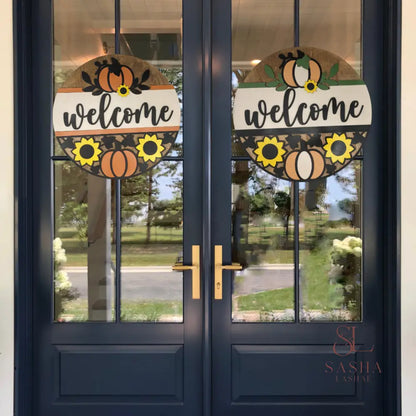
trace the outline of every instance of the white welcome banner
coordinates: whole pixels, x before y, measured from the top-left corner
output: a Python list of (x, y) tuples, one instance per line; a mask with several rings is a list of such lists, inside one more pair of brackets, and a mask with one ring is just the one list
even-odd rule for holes
[(161, 85), (144, 91), (140, 94), (131, 94), (124, 96), (112, 93), (104, 93), (100, 95), (94, 95), (88, 92), (84, 92), (79, 88), (65, 88), (58, 90), (54, 103), (53, 122), (56, 136), (67, 136), (95, 134), (114, 134), (165, 131), (179, 131), (180, 119), (180, 107), (177, 95), (173, 87), (169, 85)]
[(365, 84), (359, 85), (343, 85), (333, 86), (327, 90), (318, 90), (314, 93), (310, 93), (302, 88), (289, 88), (284, 91), (278, 91), (271, 87), (249, 87), (239, 88), (236, 93), (233, 114), (234, 126), (236, 130), (251, 130), (288, 128), (356, 126), (371, 126), (372, 115), (370, 95)]

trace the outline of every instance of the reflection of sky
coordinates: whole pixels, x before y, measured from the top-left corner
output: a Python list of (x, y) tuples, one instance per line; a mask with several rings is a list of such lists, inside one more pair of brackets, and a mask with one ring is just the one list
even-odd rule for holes
[(356, 192), (354, 180), (354, 172), (353, 163), (346, 167), (346, 168), (339, 172), (339, 175), (345, 178), (348, 178), (353, 184), (349, 186), (344, 186), (339, 182), (335, 176), (328, 177), (327, 182), (327, 192), (325, 200), (325, 203), (329, 205), (328, 210), (329, 220), (334, 221), (339, 220), (345, 218), (350, 219), (351, 215), (340, 209), (338, 205), (339, 201), (345, 199), (349, 199), (356, 200)]
[(239, 83), (237, 77), (234, 72), (233, 70), (232, 75), (232, 88), (236, 89), (237, 88)]
[(173, 181), (179, 179), (182, 172), (182, 162), (161, 162), (159, 166), (160, 166), (162, 172), (163, 172), (167, 163), (177, 163), (178, 167), (177, 166), (177, 171), (175, 176), (163, 175), (159, 174), (156, 178), (157, 184), (157, 188), (159, 191), (158, 200), (168, 200), (174, 198), (174, 192), (178, 190), (173, 186)]
[[(344, 186), (344, 188), (334, 175), (327, 178), (327, 194), (325, 199), (325, 203), (330, 204), (338, 203), (340, 201), (346, 198), (352, 199), (356, 199), (356, 191), (354, 186)], [(348, 179), (354, 183), (354, 170), (352, 164), (341, 171), (340, 170), (339, 175), (343, 177)]]

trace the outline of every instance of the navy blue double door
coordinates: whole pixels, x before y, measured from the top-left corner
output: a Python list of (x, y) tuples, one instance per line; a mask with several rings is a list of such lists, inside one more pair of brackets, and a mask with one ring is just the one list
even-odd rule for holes
[[(183, 273), (183, 323), (101, 322), (58, 323), (53, 320), (52, 249), (53, 229), (51, 196), (53, 179), (50, 152), (52, 91), (51, 86), (51, 3), (39, 0), (33, 10), (33, 57), (32, 64), (31, 150), (32, 154), (33, 212), (33, 414), (37, 416), (126, 416), (135, 415), (228, 416), (377, 415), (383, 415), (385, 342), (383, 301), (384, 291), (383, 248), (388, 235), (384, 227), (386, 189), (383, 184), (383, 150), (390, 139), (386, 134), (386, 118), (382, 118), (386, 102), (383, 45), (384, 10), (376, 0), (363, 0), (362, 46), (364, 78), (369, 88), (373, 103), (373, 127), (366, 143), (361, 182), (361, 236), (364, 242), (363, 248), (361, 314), (356, 321), (303, 319), (299, 268), (300, 237), (299, 220), (295, 221), (293, 270), (293, 313), (284, 318), (276, 311), (288, 309), (286, 305), (268, 313), (260, 297), (255, 299), (256, 292), (236, 293), (237, 279), (230, 270), (223, 270), (222, 299), (214, 297), (215, 246), (222, 246), (222, 264), (227, 265), (242, 259), (233, 257), (236, 234), (233, 230), (232, 200), (233, 163), (248, 163), (244, 156), (232, 154), (231, 95), (232, 91), (231, 42), (231, 1), (218, 0), (204, 1), (183, 0), (183, 95), (184, 141), (183, 162), (184, 187), (183, 256), (184, 264), (192, 264), (192, 245), (199, 245), (201, 256), (200, 278), (201, 297), (193, 300), (191, 270)], [(255, 305), (252, 309), (244, 305), (250, 301)], [(246, 295), (246, 302), (234, 300)]]

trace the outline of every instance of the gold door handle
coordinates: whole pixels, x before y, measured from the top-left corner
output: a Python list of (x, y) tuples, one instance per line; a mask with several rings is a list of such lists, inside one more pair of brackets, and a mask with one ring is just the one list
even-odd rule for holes
[(181, 271), (192, 270), (192, 299), (200, 299), (200, 245), (192, 245), (192, 265), (185, 265), (181, 263), (177, 263), (172, 266), (172, 271)]
[(242, 270), (242, 266), (238, 263), (233, 263), (230, 265), (222, 265), (223, 259), (223, 250), (222, 245), (216, 245), (214, 255), (215, 266), (214, 277), (214, 299), (221, 300), (223, 296), (222, 295), (223, 290), (222, 289), (223, 284), (222, 273), (223, 270)]

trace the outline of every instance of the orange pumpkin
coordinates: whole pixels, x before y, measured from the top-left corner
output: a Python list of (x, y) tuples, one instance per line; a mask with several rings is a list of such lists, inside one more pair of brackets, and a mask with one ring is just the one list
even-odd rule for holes
[(325, 167), (324, 157), (316, 150), (305, 151), (293, 151), (285, 158), (285, 171), (289, 179), (298, 181), (301, 180), (303, 181), (316, 179), (320, 177), (324, 171)]
[(111, 92), (117, 91), (120, 85), (125, 85), (130, 88), (133, 83), (134, 77), (132, 70), (127, 66), (120, 64), (116, 58), (112, 58), (112, 64), (103, 65), (100, 69), (98, 75), (98, 82), (100, 86), (104, 91)]
[(308, 80), (312, 80), (318, 84), (321, 78), (322, 71), (320, 65), (314, 59), (310, 58), (309, 63), (308, 69), (303, 68), (296, 65), (296, 58), (288, 60), (285, 64), (283, 68), (282, 73), (283, 79), (288, 86), (294, 88), (303, 87)]
[(136, 171), (138, 163), (137, 158), (133, 151), (126, 149), (121, 150), (111, 150), (106, 152), (101, 159), (101, 170), (104, 175), (109, 178), (126, 178), (132, 176)]

